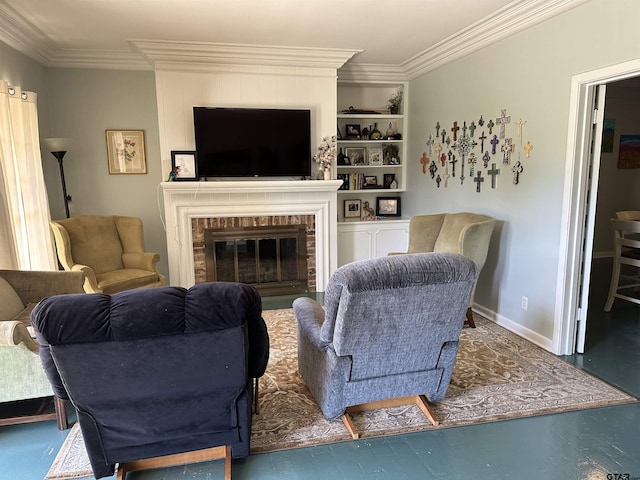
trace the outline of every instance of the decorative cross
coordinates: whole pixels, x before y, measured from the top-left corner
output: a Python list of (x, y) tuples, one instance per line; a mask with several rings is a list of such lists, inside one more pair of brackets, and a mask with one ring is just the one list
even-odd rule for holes
[(464, 120), (462, 129), (463, 133), (463, 137), (464, 135), (465, 137), (466, 133), (468, 127), (466, 125), (466, 120), (465, 122)]
[(438, 170), (437, 166), (434, 161), (432, 161), (429, 167), (429, 171), (431, 175), (432, 180), (433, 179), (437, 170)]
[(495, 125), (491, 119), (487, 124), (487, 125), (489, 129), (489, 133), (491, 136), (492, 132), (492, 129)]
[(480, 119), (478, 121), (478, 125), (483, 126), (485, 122), (482, 115), (481, 115)]
[(491, 151), (492, 155), (495, 155), (496, 153), (496, 148), (499, 143), (499, 140), (497, 139), (497, 135), (493, 135), (493, 137), (491, 141), (490, 142), (492, 146), (492, 150)]
[(522, 119), (519, 119), (519, 121), (515, 122), (517, 126), (518, 130), (519, 145), (523, 146), (522, 145), (522, 132), (523, 126), (527, 123), (526, 119), (524, 122)]
[(486, 169), (488, 165), (488, 161), (489, 161), (491, 157), (488, 151), (485, 151), (483, 157), (482, 157), (484, 166)]
[(437, 188), (440, 188), (440, 184), (442, 180), (441, 179), (440, 175), (437, 175), (436, 179), (435, 179), (437, 184)]
[(441, 164), (444, 168), (447, 158), (446, 156), (443, 152), (440, 157), (441, 163)]
[(470, 177), (473, 177), (475, 172), (475, 167), (477, 160), (475, 153), (472, 153), (469, 155), (468, 162), (470, 166), (469, 169), (469, 173)]
[(455, 173), (455, 165), (458, 161), (454, 155), (449, 152), (451, 154), (450, 157), (449, 156), (450, 160), (449, 162), (452, 166), (452, 175), (455, 179), (456, 174)]
[(513, 183), (517, 185), (518, 183), (519, 185), (519, 178), (520, 174), (524, 171), (523, 167), (520, 162), (518, 162), (512, 167), (512, 171), (514, 175), (513, 179)]
[(428, 141), (427, 139), (426, 144), (428, 148), (428, 154), (431, 155), (432, 153), (432, 148), (435, 142), (432, 134), (429, 134)]
[(490, 175), (491, 175), (491, 189), (495, 189), (496, 184), (496, 180), (495, 176), (500, 174), (500, 169), (496, 169), (496, 164), (492, 162), (492, 168), (486, 172)]
[(532, 144), (531, 144), (529, 140), (526, 145), (525, 144), (524, 149), (526, 153), (526, 157), (529, 158), (530, 156), (531, 151), (534, 148)]
[(445, 142), (447, 145), (448, 147), (451, 143), (451, 139), (448, 135)]
[(464, 162), (461, 162), (461, 176), (459, 177), (460, 181), (460, 183), (462, 186), (465, 178), (464, 173)]
[(448, 172), (448, 167), (445, 167), (444, 174), (443, 173), (444, 184), (444, 188), (448, 188), (448, 180), (450, 177), (449, 170)]
[(502, 138), (501, 139), (505, 138), (505, 130), (506, 124), (510, 123), (511, 118), (510, 116), (506, 117), (506, 109), (502, 109), (501, 112), (501, 116), (497, 118), (496, 119), (496, 124), (501, 126), (500, 127), (500, 131), (499, 138)]
[(442, 150), (442, 146), (441, 143), (437, 143), (434, 148), (435, 151), (437, 156), (439, 157)]
[(482, 172), (478, 170), (477, 175), (474, 179), (474, 182), (476, 182), (476, 192), (480, 193), (481, 189), (481, 183), (484, 182), (484, 178), (482, 176)]
[(442, 142), (443, 143), (445, 142), (446, 134), (446, 130), (443, 128), (441, 132)]
[(472, 137), (474, 137), (474, 133), (476, 128), (477, 128), (474, 122), (472, 121), (469, 127), (470, 135)]
[(505, 138), (503, 146), (502, 144), (501, 150), (503, 153), (503, 164), (509, 164), (511, 160), (511, 154), (513, 153), (514, 149), (513, 143), (511, 138)]
[(425, 174), (426, 174), (426, 169), (429, 162), (429, 159), (425, 151), (423, 154), (420, 160), (420, 162), (422, 165), (422, 173)]
[(439, 135), (439, 131), (441, 127), (439, 123), (439, 121), (438, 121), (435, 128), (436, 128), (436, 137), (440, 136)]
[(482, 134), (479, 138), (481, 141), (481, 151), (484, 150), (484, 142), (487, 138), (484, 131), (483, 129)]
[(456, 121), (454, 121), (451, 130), (453, 133), (453, 141), (456, 141), (457, 139), (457, 133), (460, 128), (459, 126), (458, 128), (458, 122)]

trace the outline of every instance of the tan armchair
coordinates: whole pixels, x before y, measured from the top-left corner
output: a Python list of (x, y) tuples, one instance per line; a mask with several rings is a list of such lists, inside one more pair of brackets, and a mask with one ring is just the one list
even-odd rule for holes
[[(480, 272), (484, 266), (492, 233), (496, 222), (493, 218), (478, 214), (462, 212), (463, 213), (447, 213), (428, 215), (419, 215), (411, 218), (409, 228), (409, 240), (408, 251), (403, 253), (422, 253), (426, 252), (457, 253), (473, 260)], [(468, 309), (466, 314), (467, 322), (471, 327), (475, 327), (471, 310), (474, 298), (475, 288), (474, 284)]]
[[(83, 293), (83, 274), (79, 272), (60, 272), (0, 270), (0, 403), (52, 397), (53, 392), (44, 370), (38, 353), (39, 347), (38, 342), (30, 335), (30, 313), (36, 303), (48, 296), (72, 293)], [(39, 413), (35, 415), (18, 415), (0, 419), (0, 425), (29, 422), (42, 420), (57, 419), (59, 429), (67, 429), (67, 417), (63, 401), (54, 396), (55, 413)]]
[(84, 290), (88, 293), (101, 293), (112, 294), (124, 290), (162, 286), (166, 278), (157, 271), (156, 264), (161, 257), (156, 253), (145, 252), (142, 221), (137, 217), (81, 215), (67, 219), (50, 222), (54, 235), (58, 258), (65, 271), (81, 271), (85, 274)]

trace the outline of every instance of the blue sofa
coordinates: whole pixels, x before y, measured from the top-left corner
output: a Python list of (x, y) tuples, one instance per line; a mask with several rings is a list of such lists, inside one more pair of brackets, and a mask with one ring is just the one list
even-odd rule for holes
[(53, 296), (41, 301), (33, 311), (31, 321), (41, 345), (41, 358), (55, 393), (62, 398), (68, 398), (75, 406), (95, 478), (113, 475), (114, 464), (228, 445), (234, 458), (248, 456), (250, 446), (252, 403), (252, 381), (264, 373), (268, 361), (269, 341), (265, 323), (261, 316), (261, 299), (255, 288), (242, 284), (218, 282), (199, 284), (189, 289), (174, 287), (124, 291), (113, 295), (100, 294)]

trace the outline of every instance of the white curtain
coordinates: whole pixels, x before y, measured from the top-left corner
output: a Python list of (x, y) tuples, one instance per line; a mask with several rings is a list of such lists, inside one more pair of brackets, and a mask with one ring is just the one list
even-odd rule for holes
[(49, 226), (50, 213), (40, 154), (36, 94), (32, 92), (23, 92), (19, 87), (11, 86), (5, 80), (0, 80), (0, 186), (2, 190), (0, 194), (0, 268), (5, 269), (38, 270), (58, 270)]

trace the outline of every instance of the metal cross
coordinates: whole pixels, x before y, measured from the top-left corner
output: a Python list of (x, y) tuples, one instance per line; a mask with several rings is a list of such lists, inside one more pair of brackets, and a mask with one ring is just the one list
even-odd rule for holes
[(505, 130), (506, 124), (510, 123), (511, 118), (510, 116), (506, 117), (506, 109), (502, 109), (501, 112), (501, 116), (497, 118), (496, 119), (496, 124), (500, 126), (500, 131), (499, 138), (503, 139), (504, 137), (505, 139)]
[(439, 121), (438, 121), (435, 128), (436, 128), (436, 137), (440, 136), (439, 135), (439, 131), (441, 127), (439, 123)]
[(495, 176), (500, 174), (500, 169), (496, 169), (496, 164), (492, 162), (492, 168), (486, 172), (490, 175), (491, 175), (491, 188), (495, 189), (496, 184), (496, 180)]
[(497, 139), (497, 135), (494, 135), (491, 141), (490, 142), (492, 146), (492, 150), (491, 151), (492, 155), (495, 155), (496, 153), (496, 148), (499, 143), (499, 140)]
[(520, 162), (518, 162), (512, 167), (512, 171), (514, 175), (513, 182), (516, 186), (519, 182), (519, 178), (520, 174), (524, 171), (523, 167)]
[(485, 150), (484, 149), (484, 142), (487, 138), (484, 131), (483, 129), (482, 134), (480, 137), (478, 137), (481, 141), (481, 151)]
[(455, 155), (450, 152), (450, 160), (449, 162), (452, 166), (452, 175), (455, 179), (456, 174), (455, 173), (455, 165), (458, 161), (455, 156)]
[(531, 144), (529, 140), (526, 145), (525, 144), (524, 149), (526, 153), (526, 157), (529, 158), (530, 156), (531, 150), (534, 148), (532, 144)]
[(428, 166), (429, 159), (425, 151), (423, 154), (420, 160), (420, 162), (422, 165), (422, 173), (425, 174), (426, 174), (427, 164)]
[(505, 164), (509, 164), (511, 160), (511, 154), (513, 153), (514, 149), (513, 143), (511, 138), (505, 138), (503, 146), (502, 144), (501, 150), (503, 153), (503, 163)]
[(481, 183), (484, 182), (484, 178), (482, 176), (482, 172), (478, 170), (477, 175), (474, 179), (474, 182), (476, 182), (476, 192), (480, 193), (481, 189)]
[(427, 139), (426, 144), (428, 148), (428, 154), (431, 155), (432, 153), (432, 148), (435, 143), (434, 139), (432, 134), (429, 134), (428, 141)]
[(474, 133), (476, 128), (477, 128), (474, 122), (472, 121), (469, 127), (470, 135), (472, 137), (474, 137)]
[(431, 163), (429, 167), (429, 171), (431, 175), (432, 180), (433, 179), (438, 169), (437, 166), (434, 161), (431, 161)]
[(448, 188), (448, 180), (450, 177), (449, 170), (448, 172), (448, 167), (445, 167), (445, 170), (443, 174), (444, 184), (444, 188)]
[(515, 122), (517, 126), (518, 130), (519, 145), (523, 146), (522, 145), (522, 132), (523, 126), (527, 123), (526, 119), (524, 122), (522, 119), (519, 119), (519, 121)]
[(491, 136), (492, 132), (492, 129), (495, 125), (493, 121), (491, 119), (487, 124), (487, 125), (489, 129), (489, 133)]

